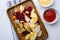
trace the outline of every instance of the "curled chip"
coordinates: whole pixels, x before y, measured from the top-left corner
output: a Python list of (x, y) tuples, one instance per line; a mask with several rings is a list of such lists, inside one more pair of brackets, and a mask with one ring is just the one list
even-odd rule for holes
[(25, 8), (25, 6), (21, 5), (20, 6), (20, 12), (23, 12)]
[(25, 19), (27, 23), (28, 21), (29, 23), (30, 19), (29, 17), (25, 15)]
[(31, 32), (29, 23), (24, 23), (24, 26), (25, 30), (28, 30), (26, 31)]
[(31, 12), (31, 17), (37, 17), (36, 12), (35, 14), (35, 9), (33, 8)]
[(27, 34), (25, 38), (26, 38), (26, 40), (29, 40), (27, 39), (32, 40), (35, 40), (37, 36), (37, 33), (36, 32), (32, 32), (29, 34)]
[(42, 34), (42, 31), (39, 31), (37, 35), (39, 38)]
[(19, 28), (17, 28), (18, 33), (21, 33), (26, 30), (23, 28), (23, 24), (21, 23), (19, 23)]
[(30, 27), (33, 32), (37, 32), (37, 34), (40, 30), (40, 26), (37, 24), (31, 24)]
[(35, 23), (39, 20), (38, 19), (37, 17), (33, 17), (30, 21), (30, 23)]

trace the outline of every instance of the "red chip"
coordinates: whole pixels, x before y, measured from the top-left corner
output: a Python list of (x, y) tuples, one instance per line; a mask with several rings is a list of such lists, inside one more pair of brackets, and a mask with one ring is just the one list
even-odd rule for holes
[(16, 18), (20, 21), (25, 21), (24, 14), (19, 12), (16, 12)]

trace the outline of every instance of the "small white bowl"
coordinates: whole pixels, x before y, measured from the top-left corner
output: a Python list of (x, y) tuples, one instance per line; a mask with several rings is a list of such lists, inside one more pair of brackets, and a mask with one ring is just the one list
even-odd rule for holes
[[(53, 24), (57, 22), (58, 19), (58, 14), (57, 11), (54, 8), (51, 8), (54, 9), (56, 13), (56, 17), (55, 20), (51, 22), (46, 21), (45, 18), (43, 17), (44, 21), (49, 24)], [(43, 13), (43, 16), (44, 16), (44, 13)], [(50, 7), (49, 9), (51, 9)], [(44, 11), (45, 12), (46, 10)], [(48, 9), (47, 9), (48, 10)]]
[(50, 4), (46, 6), (43, 6), (39, 1), (39, 0), (38, 1), (40, 5), (40, 6), (44, 7), (48, 7), (52, 5), (54, 2), (54, 0), (52, 0)]

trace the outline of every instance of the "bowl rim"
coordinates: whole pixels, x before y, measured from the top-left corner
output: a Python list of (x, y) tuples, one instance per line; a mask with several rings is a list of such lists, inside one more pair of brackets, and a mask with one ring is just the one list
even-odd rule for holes
[(49, 8), (44, 11), (45, 13), (46, 10), (51, 9), (55, 10), (56, 14), (56, 17), (54, 21), (50, 22), (46, 21), (44, 17), (44, 12), (43, 14), (44, 23), (45, 22), (48, 24), (53, 24), (57, 22), (58, 18), (58, 13), (56, 9), (54, 8)]

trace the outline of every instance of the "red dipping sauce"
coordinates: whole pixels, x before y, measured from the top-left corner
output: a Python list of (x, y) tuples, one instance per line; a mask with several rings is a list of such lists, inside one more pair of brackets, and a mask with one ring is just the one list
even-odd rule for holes
[(53, 22), (56, 18), (56, 11), (55, 10), (51, 8), (51, 9), (46, 10), (44, 13), (44, 19), (48, 22)]

